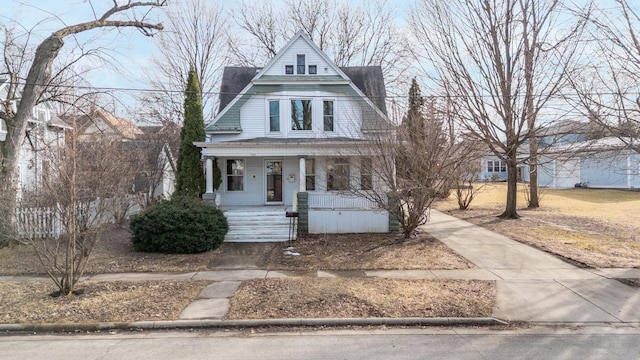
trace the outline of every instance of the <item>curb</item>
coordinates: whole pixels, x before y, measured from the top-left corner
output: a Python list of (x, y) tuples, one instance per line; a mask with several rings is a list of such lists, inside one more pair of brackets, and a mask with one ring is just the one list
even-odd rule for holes
[(384, 325), (405, 326), (488, 326), (509, 325), (506, 321), (490, 317), (476, 318), (460, 318), (438, 317), (436, 318), (339, 318), (335, 319), (327, 318), (264, 319), (252, 320), (215, 320), (211, 319), (193, 320), (155, 321), (86, 323), (28, 324), (0, 324), (0, 332), (61, 332), (84, 331), (121, 330), (135, 329), (152, 330), (169, 329), (202, 328), (221, 329), (232, 328), (271, 327), (315, 327), (322, 326), (329, 327), (352, 326), (380, 326)]

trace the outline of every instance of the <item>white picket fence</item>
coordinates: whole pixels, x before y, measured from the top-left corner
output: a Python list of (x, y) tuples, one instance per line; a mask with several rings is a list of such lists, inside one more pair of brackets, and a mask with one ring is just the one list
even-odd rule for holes
[(58, 238), (63, 232), (63, 226), (59, 216), (58, 208), (54, 207), (16, 207), (16, 219), (18, 236), (22, 238), (42, 239), (43, 238)]

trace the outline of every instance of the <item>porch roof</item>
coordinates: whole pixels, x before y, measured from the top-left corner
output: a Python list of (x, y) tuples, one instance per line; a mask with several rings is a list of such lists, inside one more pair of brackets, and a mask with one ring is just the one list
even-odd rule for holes
[(212, 143), (208, 142), (193, 142), (196, 146), (202, 148), (202, 154), (205, 156), (314, 156), (319, 155), (334, 156), (338, 156), (342, 155), (347, 156), (364, 155), (366, 140), (341, 137), (325, 138), (274, 138), (263, 137), (259, 138), (254, 138)]

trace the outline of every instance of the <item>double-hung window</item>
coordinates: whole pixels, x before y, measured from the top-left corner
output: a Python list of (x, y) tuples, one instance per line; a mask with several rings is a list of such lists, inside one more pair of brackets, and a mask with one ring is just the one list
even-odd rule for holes
[(237, 159), (228, 159), (226, 162), (227, 191), (243, 191), (244, 177), (244, 161)]
[(306, 190), (314, 191), (316, 189), (315, 186), (315, 163), (314, 159), (306, 159), (305, 163), (306, 183)]
[(334, 102), (330, 100), (327, 100), (323, 101), (323, 113), (324, 127), (324, 131), (334, 131)]
[(329, 158), (327, 164), (327, 191), (343, 191), (349, 189), (350, 173), (350, 169), (349, 162), (347, 158)]
[(372, 158), (361, 158), (360, 175), (360, 190), (373, 190), (372, 171)]
[(312, 130), (312, 100), (299, 100), (291, 100), (291, 130)]
[(298, 54), (296, 58), (297, 70), (297, 74), (305, 74), (305, 55)]
[(280, 110), (279, 101), (277, 100), (271, 100), (273, 101), (269, 101), (269, 128), (270, 132), (279, 132), (280, 130)]

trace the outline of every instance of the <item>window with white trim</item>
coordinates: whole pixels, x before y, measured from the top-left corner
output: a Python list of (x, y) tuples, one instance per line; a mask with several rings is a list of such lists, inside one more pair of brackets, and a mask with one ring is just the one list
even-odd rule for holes
[(360, 190), (373, 190), (372, 173), (372, 158), (361, 158), (360, 175)]
[(312, 130), (312, 100), (296, 99), (291, 101), (291, 130)]
[(313, 75), (317, 74), (317, 65), (309, 65), (308, 68), (308, 74), (315, 74)]
[(271, 100), (268, 102), (269, 106), (269, 132), (280, 132), (280, 104), (279, 100)]
[(327, 162), (327, 191), (341, 191), (349, 189), (350, 171), (350, 167), (349, 162), (347, 158), (329, 158)]
[(330, 131), (330, 132), (334, 131), (334, 102), (330, 100), (326, 100), (324, 101), (323, 102), (323, 113), (324, 131)]
[(316, 189), (315, 186), (315, 163), (314, 159), (310, 158), (312, 159), (307, 158), (305, 161), (306, 186), (306, 190), (310, 190), (313, 191)]
[(487, 163), (487, 172), (506, 172), (506, 163), (501, 160), (488, 160)]
[(226, 162), (227, 191), (244, 191), (244, 161), (240, 159), (228, 159)]
[(297, 74), (305, 74), (305, 55), (303, 54), (298, 54), (296, 57), (297, 70)]

